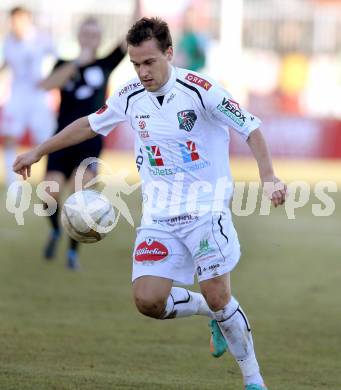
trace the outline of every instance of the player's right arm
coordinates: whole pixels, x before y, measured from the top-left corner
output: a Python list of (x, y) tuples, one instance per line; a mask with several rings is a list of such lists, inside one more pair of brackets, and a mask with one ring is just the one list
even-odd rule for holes
[(82, 117), (73, 122), (58, 133), (43, 143), (26, 153), (19, 155), (16, 159), (13, 165), (13, 170), (22, 176), (25, 181), (31, 174), (31, 166), (40, 160), (43, 156), (67, 147), (80, 143), (97, 135), (91, 128), (88, 117)]
[(40, 82), (38, 86), (44, 90), (59, 89), (63, 88), (68, 81), (77, 73), (78, 67), (76, 62), (68, 62), (55, 68), (50, 75)]

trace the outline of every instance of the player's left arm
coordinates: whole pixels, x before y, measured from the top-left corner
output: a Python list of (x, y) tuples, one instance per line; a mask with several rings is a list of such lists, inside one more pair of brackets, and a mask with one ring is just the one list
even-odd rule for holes
[(61, 89), (79, 72), (79, 68), (87, 65), (93, 61), (93, 57), (91, 49), (83, 47), (80, 52), (78, 57), (75, 60), (66, 62), (62, 60), (58, 60), (55, 65), (49, 76), (39, 82), (38, 87), (46, 90), (57, 89)]
[(75, 75), (78, 70), (78, 64), (75, 60), (70, 62), (67, 62), (60, 65), (56, 66), (49, 76), (48, 76), (43, 80), (40, 81), (38, 86), (44, 90), (59, 89), (63, 88), (70, 79)]
[(265, 192), (269, 197), (275, 207), (282, 205), (285, 201), (287, 189), (286, 185), (279, 179), (275, 176), (272, 164), (270, 153), (265, 139), (260, 129), (258, 128), (250, 132), (248, 139), (246, 141), (253, 155), (257, 162), (260, 177), (264, 187)]
[(257, 162), (260, 176), (266, 193), (271, 200), (275, 207), (284, 203), (286, 195), (286, 186), (275, 175), (272, 165), (270, 153), (265, 139), (260, 130), (261, 120), (242, 107), (227, 91), (212, 81), (211, 87), (207, 88), (206, 101), (206, 106), (212, 120), (234, 129), (248, 144)]

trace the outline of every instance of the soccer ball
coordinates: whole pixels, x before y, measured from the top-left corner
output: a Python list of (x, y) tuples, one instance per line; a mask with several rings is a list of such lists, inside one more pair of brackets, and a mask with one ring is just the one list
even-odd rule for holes
[(73, 193), (65, 202), (61, 214), (61, 221), (64, 228), (70, 237), (79, 242), (86, 243), (93, 243), (101, 240), (115, 227), (115, 212), (111, 204), (107, 198), (97, 191), (88, 189)]

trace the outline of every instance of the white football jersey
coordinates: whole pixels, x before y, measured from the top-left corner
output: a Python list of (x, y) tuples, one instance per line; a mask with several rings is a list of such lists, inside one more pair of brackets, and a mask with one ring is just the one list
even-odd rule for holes
[[(108, 99), (105, 106), (88, 117), (91, 128), (96, 132), (106, 136), (121, 122), (128, 121), (135, 133), (135, 144), (136, 162), (142, 181), (142, 191), (144, 203), (144, 214), (148, 213), (154, 218), (166, 218), (189, 212), (207, 212), (209, 207), (220, 210), (227, 206), (232, 194), (232, 181), (229, 164), (229, 137), (228, 128), (233, 128), (246, 140), (251, 132), (260, 126), (260, 120), (240, 107), (230, 94), (215, 82), (193, 71), (172, 67), (169, 81), (156, 93), (146, 91), (137, 77), (121, 87)], [(161, 106), (158, 100), (157, 95), (165, 95)]]
[(24, 40), (18, 40), (13, 34), (9, 34), (5, 39), (4, 44), (4, 60), (10, 68), (12, 72), (12, 88), (19, 90), (17, 91), (29, 88), (37, 89), (37, 83), (42, 79), (43, 73), (43, 61), (46, 55), (54, 54), (54, 49), (51, 41), (48, 36), (40, 33), (33, 28)]

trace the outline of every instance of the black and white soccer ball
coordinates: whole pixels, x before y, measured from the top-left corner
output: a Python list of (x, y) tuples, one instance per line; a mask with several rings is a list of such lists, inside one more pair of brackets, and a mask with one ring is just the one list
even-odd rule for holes
[(70, 237), (79, 242), (84, 243), (94, 243), (103, 239), (115, 226), (115, 212), (113, 206), (106, 197), (97, 191), (88, 189), (73, 193), (67, 198), (63, 206), (61, 214), (61, 221), (64, 228)]

